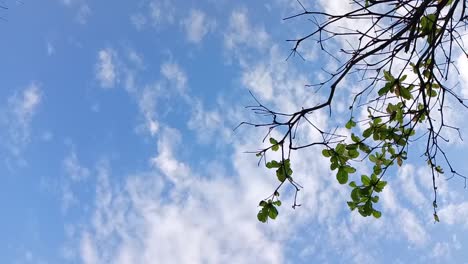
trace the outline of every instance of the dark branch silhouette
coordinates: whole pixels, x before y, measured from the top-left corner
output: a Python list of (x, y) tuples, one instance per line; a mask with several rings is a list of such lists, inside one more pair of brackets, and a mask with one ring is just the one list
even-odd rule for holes
[[(466, 100), (459, 95), (451, 83), (458, 78), (459, 72), (452, 58), (461, 54), (468, 58), (462, 39), (467, 27), (467, 0), (352, 0), (349, 4), (352, 10), (341, 15), (311, 10), (297, 0), (300, 12), (284, 19), (286, 20), (309, 18), (316, 28), (302, 38), (286, 40), (293, 44), (289, 57), (300, 54), (303, 41), (315, 41), (322, 51), (342, 63), (324, 82), (310, 85), (326, 89), (326, 100), (316, 105), (304, 107), (293, 113), (283, 113), (272, 110), (255, 98), (256, 105), (247, 107), (257, 115), (269, 118), (266, 123), (246, 122), (241, 124), (267, 129), (264, 140), (270, 137), (272, 131), (280, 132), (281, 138), (270, 138), (270, 146), (255, 152), (268, 168), (275, 169), (280, 183), (271, 196), (261, 201), (258, 219), (264, 223), (269, 218), (275, 219), (278, 213), (276, 207), (280, 205), (279, 192), (286, 181), (296, 189), (293, 209), (297, 206), (297, 193), (301, 187), (292, 177), (290, 155), (292, 151), (318, 146), (323, 148), (322, 154), (329, 159), (332, 170), (337, 170), (337, 180), (342, 184), (348, 183), (348, 176), (356, 172), (352, 162), (365, 160), (373, 165), (372, 175), (361, 175), (361, 182), (351, 181), (351, 201), (347, 202), (351, 210), (357, 209), (361, 215), (378, 217), (382, 214), (372, 206), (378, 201), (377, 193), (382, 191), (386, 183), (383, 179), (389, 167), (402, 165), (410, 150), (409, 143), (420, 140), (425, 140), (424, 157), (432, 172), (434, 219), (439, 222), (437, 211), (437, 188), (436, 177), (447, 169), (451, 175), (449, 179), (459, 175), (466, 182), (466, 177), (455, 170), (441, 143), (449, 141), (444, 136), (445, 130), (455, 130), (461, 136), (459, 129), (447, 123), (444, 118), (448, 104), (455, 102), (467, 109)], [(336, 93), (340, 91), (344, 79), (358, 75), (363, 86), (349, 101), (350, 118), (345, 127), (353, 131), (357, 121), (368, 125), (361, 135), (352, 134), (350, 144), (346, 137), (336, 134), (336, 130), (327, 131), (318, 127), (309, 116), (322, 109), (328, 109), (330, 114)], [(296, 136), (299, 126), (311, 126), (322, 140), (299, 145)], [(356, 120), (355, 109), (367, 107), (368, 117), (363, 120)], [(270, 151), (281, 151), (281, 160), (266, 161), (266, 153)], [(346, 42), (347, 48), (333, 48), (341, 44)], [(358, 28), (350, 27), (358, 23)]]

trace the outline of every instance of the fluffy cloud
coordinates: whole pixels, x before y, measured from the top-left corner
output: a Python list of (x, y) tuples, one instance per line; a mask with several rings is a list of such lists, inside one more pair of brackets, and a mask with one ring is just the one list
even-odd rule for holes
[(96, 78), (100, 83), (101, 87), (106, 88), (112, 88), (118, 80), (117, 75), (115, 63), (116, 63), (116, 54), (111, 48), (107, 48), (99, 51), (98, 54), (98, 61), (96, 65)]
[(180, 93), (184, 93), (184, 91), (186, 88), (187, 81), (187, 77), (185, 73), (180, 67), (178, 64), (174, 63), (167, 62), (162, 64), (161, 69), (161, 74), (175, 86)]
[(138, 96), (138, 103), (140, 111), (144, 117), (145, 123), (145, 130), (150, 132), (149, 133), (153, 136), (158, 132), (159, 128), (159, 123), (156, 119), (157, 99), (159, 96), (161, 89), (160, 84), (154, 84), (145, 87), (142, 92)]
[(86, 179), (89, 175), (90, 174), (89, 169), (81, 165), (75, 152), (73, 151), (64, 159), (63, 164), (66, 174), (69, 176), (72, 181), (82, 181)]
[(209, 31), (213, 29), (215, 25), (215, 22), (207, 18), (205, 13), (201, 11), (196, 9), (192, 9), (189, 15), (182, 23), (186, 32), (186, 36), (189, 42), (196, 43), (194, 44), (200, 43), (205, 36)]
[(40, 104), (42, 100), (42, 92), (38, 83), (32, 82), (25, 88), (9, 97), (5, 108), (3, 108), (0, 114), (0, 124), (2, 128), (2, 144), (11, 154), (17, 158), (19, 158), (22, 151), (30, 141), (31, 128), (31, 124)]
[[(279, 220), (263, 225), (256, 222), (256, 203), (273, 191), (277, 183), (273, 173), (257, 167), (253, 157), (242, 152), (257, 149), (264, 135), (256, 129), (239, 131), (231, 153), (219, 153), (211, 149), (217, 158), (205, 164), (200, 161), (200, 154), (191, 152), (192, 137), (159, 120), (160, 97), (175, 88), (177, 94), (188, 95), (188, 78), (181, 66), (170, 61), (160, 66), (161, 79), (151, 84), (132, 89), (130, 93), (137, 100), (140, 111), (157, 142), (156, 154), (150, 159), (152, 168), (147, 171), (128, 175), (124, 181), (110, 181), (113, 177), (109, 164), (100, 166), (95, 201), (89, 225), (80, 230), (79, 243), (81, 259), (85, 263), (150, 263), (156, 261), (163, 263), (284, 263), (288, 260), (287, 251), (291, 250), (294, 258), (299, 249), (307, 262), (309, 256), (329, 262), (331, 254), (340, 261), (355, 262), (377, 262), (379, 252), (369, 251), (369, 245), (377, 246), (390, 241), (402, 241), (416, 249), (434, 248), (443, 253), (444, 245), (432, 244), (428, 231), (429, 222), (421, 221), (418, 207), (423, 207), (424, 199), (418, 177), (412, 178), (413, 173), (420, 174), (412, 167), (403, 167), (394, 185), (388, 187), (381, 196), (383, 216), (380, 220), (366, 219), (349, 212), (345, 202), (349, 195), (348, 189), (339, 185), (316, 148), (293, 156), (295, 178), (305, 187), (299, 194), (301, 206), (296, 212), (285, 206), (281, 207)], [(226, 53), (239, 61), (240, 83), (276, 108), (287, 111), (317, 103), (321, 94), (313, 94), (304, 86), (307, 82), (306, 74), (286, 62), (278, 46), (269, 41), (270, 37), (260, 26), (252, 25), (245, 9), (232, 12), (224, 40)], [(225, 131), (227, 121), (237, 113), (224, 104), (208, 108), (195, 98), (194, 102), (186, 102), (194, 111), (187, 126), (198, 134), (213, 138)], [(329, 126), (328, 113), (316, 113), (309, 118), (325, 129)], [(302, 128), (300, 140), (306, 143), (316, 139), (318, 135), (307, 128)], [(290, 189), (281, 195), (285, 205), (290, 205), (294, 196)], [(290, 245), (299, 237), (307, 237), (297, 248)], [(440, 211), (441, 218), (451, 212)], [(261, 43), (251, 41), (252, 37), (259, 38)], [(243, 107), (234, 104), (233, 110)], [(225, 137), (217, 137), (224, 143)]]
[[(261, 197), (263, 188), (249, 188), (249, 194), (244, 195), (243, 185), (219, 171), (203, 176), (191, 170), (187, 164), (177, 158), (174, 151), (180, 139), (177, 130), (165, 128), (158, 143), (158, 152), (154, 163), (156, 171), (130, 176), (122, 187), (110, 184), (109, 180), (111, 173), (104, 165), (98, 174), (98, 185), (96, 191), (96, 204), (91, 227), (82, 231), (80, 241), (80, 254), (84, 263), (150, 263), (156, 260), (162, 263), (282, 263), (283, 259), (280, 242), (272, 240), (262, 225), (255, 221), (256, 207), (251, 205), (251, 196)], [(245, 174), (243, 178), (248, 181), (249, 174)]]
[(246, 9), (240, 9), (231, 13), (229, 21), (229, 25), (224, 36), (224, 43), (226, 48), (231, 51), (236, 49), (244, 45), (248, 47), (254, 47), (252, 48), (262, 49), (266, 47), (266, 44), (270, 37), (263, 27), (251, 25), (248, 17), (248, 13)]
[(157, 27), (164, 24), (170, 24), (174, 23), (175, 17), (175, 8), (170, 0), (154, 0), (149, 3), (149, 16), (153, 25)]

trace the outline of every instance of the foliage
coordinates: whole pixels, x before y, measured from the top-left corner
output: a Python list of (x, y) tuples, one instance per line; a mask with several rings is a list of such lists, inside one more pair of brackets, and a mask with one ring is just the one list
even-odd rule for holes
[[(269, 138), (269, 146), (254, 152), (268, 169), (274, 169), (279, 183), (273, 194), (260, 202), (259, 220), (263, 222), (277, 217), (281, 187), (287, 182), (295, 188), (293, 209), (297, 206), (297, 194), (302, 187), (293, 179), (290, 155), (293, 151), (321, 145), (323, 157), (329, 159), (330, 167), (339, 183), (350, 187), (350, 199), (347, 203), (351, 210), (357, 210), (363, 217), (372, 216), (379, 219), (381, 212), (374, 207), (379, 201), (378, 193), (383, 191), (387, 183), (384, 179), (390, 167), (402, 167), (410, 151), (410, 142), (421, 140), (426, 143), (423, 155), (432, 173), (434, 220), (438, 222), (436, 177), (444, 172), (444, 166), (452, 176), (459, 176), (466, 181), (466, 177), (455, 171), (440, 143), (446, 141), (443, 132), (447, 130), (460, 130), (444, 122), (447, 100), (457, 101), (462, 107), (467, 107), (464, 101), (449, 84), (451, 79), (455, 78), (452, 55), (463, 54), (468, 57), (461, 40), (468, 20), (466, 14), (467, 0), (352, 0), (352, 10), (344, 14), (332, 14), (322, 11), (310, 11), (298, 0), (302, 12), (287, 18), (311, 17), (316, 29), (302, 38), (288, 40), (294, 44), (290, 55), (300, 55), (301, 42), (311, 39), (317, 42), (321, 50), (340, 61), (344, 61), (325, 81), (309, 87), (328, 88), (327, 100), (312, 107), (302, 107), (295, 113), (284, 113), (271, 110), (254, 97), (257, 105), (247, 107), (259, 115), (265, 116), (270, 119), (265, 123), (245, 122), (241, 123), (260, 128), (267, 128), (265, 139)], [(336, 133), (336, 129), (328, 131), (322, 129), (315, 123), (312, 115), (322, 109), (329, 109), (331, 115), (331, 108), (337, 89), (342, 89), (343, 79), (360, 75), (362, 86), (349, 102), (350, 118), (344, 126), (351, 132), (350, 138)], [(322, 140), (299, 145), (296, 138), (300, 126), (308, 126), (321, 136)], [(369, 176), (356, 174), (355, 162), (365, 162), (373, 167)], [(333, 41), (340, 41), (350, 43), (351, 48), (328, 52), (327, 44)], [(367, 28), (344, 28), (347, 24), (352, 25), (352, 21), (363, 22)], [(364, 107), (368, 112), (367, 118), (358, 120), (357, 109)], [(280, 152), (280, 160), (266, 160), (268, 152)], [(357, 124), (362, 124), (363, 130), (357, 129)], [(273, 131), (281, 136), (271, 137)], [(340, 58), (331, 55), (340, 53)]]

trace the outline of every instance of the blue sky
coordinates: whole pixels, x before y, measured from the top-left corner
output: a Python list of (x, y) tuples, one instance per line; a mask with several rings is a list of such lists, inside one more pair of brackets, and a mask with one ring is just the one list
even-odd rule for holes
[[(249, 90), (263, 102), (276, 109), (292, 111), (321, 99), (304, 85), (325, 77), (320, 67), (334, 67), (333, 63), (311, 43), (306, 43), (302, 53), (306, 61), (296, 58), (286, 61), (290, 46), (284, 40), (308, 31), (308, 20), (285, 22), (281, 18), (301, 10), (293, 0), (253, 1), (206, 0), (200, 1), (152, 0), (123, 1), (57, 0), (12, 2), (4, 1), (10, 9), (0, 13), (8, 21), (1, 21), (0, 64), (1, 79), (0, 100), (0, 167), (2, 174), (0, 201), (3, 212), (0, 222), (0, 263), (338, 263), (467, 263), (468, 198), (462, 180), (438, 178), (441, 223), (434, 224), (432, 216), (432, 196), (430, 175), (419, 156), (417, 144), (409, 163), (391, 173), (388, 186), (382, 195), (379, 205), (383, 215), (381, 219), (362, 218), (347, 208), (349, 189), (337, 183), (319, 149), (311, 149), (295, 154), (293, 165), (297, 179), (304, 187), (299, 198), (303, 206), (293, 211), (291, 193), (286, 191), (278, 220), (263, 224), (256, 220), (257, 202), (269, 195), (275, 187), (274, 175), (258, 165), (255, 156), (244, 152), (258, 148), (265, 131), (245, 127), (233, 132), (239, 122), (256, 118), (243, 107), (253, 103)], [(343, 124), (348, 117), (345, 105), (350, 89), (344, 89), (338, 97), (332, 122), (326, 112), (313, 116), (324, 128), (331, 122)], [(446, 145), (461, 173), (466, 171), (466, 142), (455, 141)], [(343, 4), (337, 0), (306, 2), (319, 8), (342, 10)], [(461, 94), (468, 95), (468, 79), (464, 75), (457, 82)], [(449, 117), (456, 126), (467, 127), (454, 108)], [(461, 71), (468, 70), (468, 61), (462, 57), (455, 59)], [(304, 131), (303, 140), (312, 139), (317, 136)], [(359, 84), (347, 81), (351, 89)]]

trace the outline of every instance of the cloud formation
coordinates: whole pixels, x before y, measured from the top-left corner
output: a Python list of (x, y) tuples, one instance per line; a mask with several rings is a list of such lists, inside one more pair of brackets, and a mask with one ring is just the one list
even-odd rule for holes
[(31, 140), (31, 123), (38, 110), (43, 98), (42, 91), (39, 84), (36, 82), (31, 82), (28, 86), (10, 96), (7, 101), (4, 108), (1, 108), (0, 119), (2, 130), (2, 144), (9, 152), (13, 157), (21, 159), (21, 153)]
[(189, 15), (182, 23), (185, 29), (186, 35), (188, 41), (196, 44), (200, 43), (203, 39), (215, 26), (215, 22), (209, 19), (203, 11), (196, 9), (191, 9)]
[(101, 87), (106, 88), (113, 88), (117, 81), (118, 81), (115, 63), (116, 63), (116, 56), (114, 51), (109, 48), (99, 50), (98, 55), (98, 61), (96, 64), (96, 78), (100, 83)]

